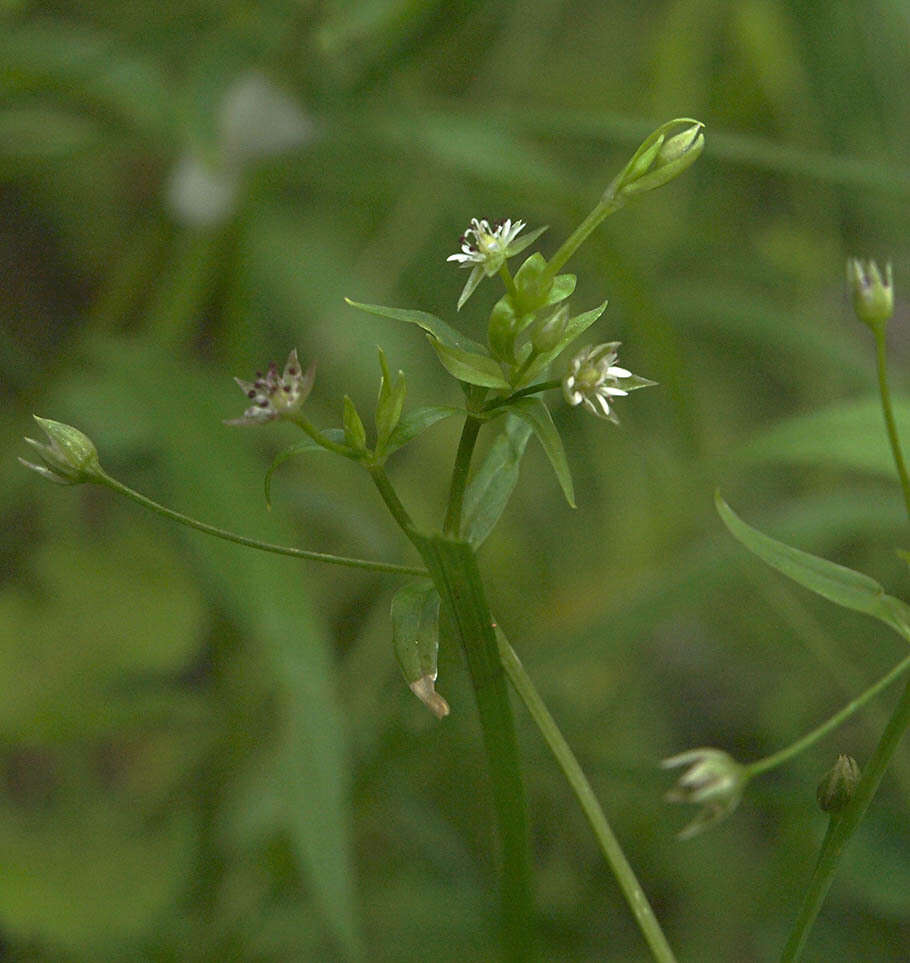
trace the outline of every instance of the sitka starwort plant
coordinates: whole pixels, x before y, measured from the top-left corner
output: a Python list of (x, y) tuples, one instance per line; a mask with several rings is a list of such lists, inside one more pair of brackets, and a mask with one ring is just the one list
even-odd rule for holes
[[(842, 753), (817, 788), (817, 802), (829, 818), (828, 828), (799, 912), (780, 958), (785, 963), (798, 960), (831, 884), (843, 850), (865, 814), (906, 729), (910, 726), (910, 686), (908, 682), (863, 772), (853, 758)], [(665, 768), (683, 767), (683, 773), (666, 797), (668, 801), (692, 803), (700, 807), (695, 819), (680, 833), (680, 838), (690, 838), (736, 810), (750, 780), (791, 760), (838, 727), (910, 670), (910, 655), (836, 713), (796, 742), (762, 759), (743, 765), (718, 748), (698, 748), (664, 760)], [(910, 606), (885, 592), (883, 587), (869, 576), (784, 544), (753, 528), (740, 519), (718, 494), (715, 499), (718, 513), (732, 535), (756, 556), (797, 583), (837, 605), (876, 617), (910, 643)], [(891, 264), (882, 273), (874, 261), (849, 260), (847, 266), (848, 287), (856, 317), (872, 331), (875, 341), (879, 395), (887, 434), (907, 513), (910, 519), (910, 485), (892, 408), (887, 374), (885, 332), (894, 304)]]
[[(461, 310), (482, 282), (498, 278), (505, 290), (489, 314), (486, 345), (477, 342), (434, 314), (349, 301), (354, 308), (421, 327), (438, 361), (463, 389), (464, 406), (423, 406), (405, 410), (406, 378), (401, 370), (393, 375), (383, 350), (379, 350), (379, 391), (370, 432), (350, 397), (343, 398), (341, 426), (323, 429), (310, 422), (305, 405), (317, 379), (315, 365), (303, 366), (292, 349), (283, 368), (273, 362), (249, 380), (236, 379), (248, 403), (242, 415), (225, 423), (256, 426), (279, 420), (299, 427), (306, 437), (277, 456), (266, 475), (267, 500), (273, 473), (287, 458), (324, 448), (365, 468), (391, 515), (418, 552), (424, 567), (369, 561), (265, 543), (196, 520), (158, 504), (105, 473), (93, 443), (78, 429), (39, 417), (49, 445), (28, 439), (43, 464), (20, 461), (46, 478), (62, 484), (101, 484), (171, 519), (217, 537), (265, 551), (409, 577), (391, 603), (391, 636), (396, 657), (410, 689), (440, 719), (450, 714), (449, 704), (436, 689), (438, 646), (457, 642), (463, 648), (476, 699), (488, 761), (500, 842), (502, 942), (503, 958), (524, 963), (534, 957), (535, 931), (525, 798), (506, 677), (511, 682), (557, 759), (579, 801), (655, 959), (665, 962), (675, 959), (655, 915), (574, 756), (490, 610), (476, 554), (503, 511), (516, 484), (520, 461), (532, 434), (542, 446), (569, 506), (575, 505), (571, 472), (549, 405), (560, 400), (612, 423), (631, 391), (654, 384), (619, 364), (619, 342), (605, 341), (577, 349), (567, 365), (559, 359), (604, 313), (606, 302), (575, 314), (568, 306), (577, 278), (560, 270), (603, 219), (681, 174), (698, 158), (705, 144), (702, 123), (680, 118), (660, 126), (640, 146), (585, 219), (548, 260), (540, 251), (529, 255), (513, 270), (513, 261), (545, 233), (546, 227), (528, 230), (525, 221), (473, 219), (449, 261), (470, 272), (456, 307)], [(453, 416), (463, 419), (443, 521), (437, 532), (418, 529), (384, 469), (390, 456), (439, 421)], [(484, 459), (472, 468), (475, 445), (483, 429), (496, 435)], [(556, 364), (566, 371), (562, 377), (552, 373)]]

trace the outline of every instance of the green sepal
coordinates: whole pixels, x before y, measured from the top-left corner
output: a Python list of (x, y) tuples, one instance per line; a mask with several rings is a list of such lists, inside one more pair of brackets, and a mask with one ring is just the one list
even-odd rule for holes
[(434, 424), (446, 418), (459, 414), (465, 415), (464, 409), (450, 406), (421, 406), (403, 414), (397, 426), (388, 440), (385, 451), (387, 455), (408, 443)]
[(467, 351), (445, 344), (430, 333), (428, 339), (436, 351), (443, 366), (455, 377), (464, 383), (492, 388), (508, 389), (510, 386), (503, 376), (499, 363), (487, 354)]
[(910, 607), (900, 600), (886, 594), (882, 586), (869, 576), (787, 545), (764, 534), (742, 521), (717, 492), (715, 496), (716, 508), (723, 522), (734, 537), (767, 564), (809, 590), (845, 608), (871, 615), (892, 627), (910, 642)]
[(546, 299), (541, 306), (549, 306), (560, 302), (571, 296), (576, 287), (577, 279), (575, 275), (567, 274), (562, 274), (555, 277), (547, 294)]
[(520, 253), (526, 249), (544, 233), (548, 230), (548, 226), (542, 226), (513, 241), (508, 247), (507, 252), (507, 257), (512, 257)]
[[(313, 451), (325, 452), (328, 450), (313, 439), (308, 437), (304, 440), (288, 447), (276, 455), (265, 475), (265, 498), (267, 506), (271, 508), (270, 492), (272, 477), (277, 468), (291, 457)], [(328, 440), (338, 444), (344, 443), (345, 439), (344, 431), (340, 429), (328, 429), (321, 432)]]
[(359, 452), (364, 452), (366, 448), (366, 433), (365, 428), (353, 402), (346, 394), (344, 398), (343, 420), (344, 440), (351, 448)]
[(404, 586), (397, 591), (391, 602), (391, 612), (394, 652), (405, 679), (412, 691), (440, 718), (449, 714), (449, 707), (446, 701), (435, 689), (439, 640), (439, 620), (440, 596), (429, 579), (421, 579)]
[(372, 314), (417, 325), (446, 345), (468, 351), (476, 351), (483, 352), (483, 346), (469, 338), (463, 335), (440, 318), (426, 312), (361, 303), (345, 298), (346, 304)]
[(519, 317), (516, 313), (512, 297), (507, 293), (493, 306), (488, 325), (488, 340), (490, 348), (496, 358), (508, 364), (515, 364), (514, 344), (518, 333)]
[(406, 383), (404, 373), (399, 371), (393, 384), (384, 352), (379, 348), (379, 357), (382, 374), (375, 416), (377, 435), (375, 454), (380, 458), (386, 450), (389, 439), (398, 424), (401, 417), (406, 391)]
[(518, 481), (520, 466), (531, 432), (531, 425), (525, 420), (510, 414), (507, 418), (503, 431), (497, 436), (467, 487), (464, 498), (462, 513), (462, 531), (473, 547), (477, 548), (482, 544), (498, 522)]
[(553, 468), (566, 499), (571, 508), (575, 508), (574, 489), (570, 471), (560, 436), (546, 405), (540, 398), (528, 397), (517, 400), (508, 406), (508, 410), (527, 422), (539, 440)]

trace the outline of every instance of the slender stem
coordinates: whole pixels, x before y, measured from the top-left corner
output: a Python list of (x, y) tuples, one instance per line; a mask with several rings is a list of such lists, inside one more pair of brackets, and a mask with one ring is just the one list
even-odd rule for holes
[(600, 201), (556, 252), (542, 273), (539, 284), (552, 279), (561, 268), (594, 230), (599, 226), (606, 217), (623, 207), (623, 202), (612, 198), (608, 199), (602, 198)]
[(267, 552), (343, 566), (382, 572), (409, 575), (427, 575), (426, 570), (421, 568), (340, 556), (267, 543), (237, 534), (200, 521), (168, 508), (156, 502), (107, 475), (97, 476), (98, 482), (145, 507), (176, 522), (222, 539)]
[(836, 822), (831, 825), (824, 841), (814, 873), (807, 889), (799, 915), (781, 957), (782, 963), (795, 963), (799, 958), (809, 933), (828, 892), (844, 847), (858, 826), (876, 793), (885, 772), (905, 732), (910, 725), (910, 683), (908, 683), (894, 712), (850, 801)]
[(875, 329), (877, 370), (882, 407), (891, 448), (899, 476), (907, 512), (910, 518), (910, 478), (907, 471), (902, 454), (900, 441), (891, 403), (886, 364), (886, 344), (884, 328)]
[(460, 531), (463, 502), (467, 483), (471, 460), (482, 421), (472, 415), (468, 415), (464, 424), (453, 468), (447, 511), (443, 528), (444, 533), (458, 535)]
[[(409, 514), (392, 486), (384, 469), (381, 465), (372, 464), (367, 466), (370, 474), (379, 492), (390, 512), (405, 534), (410, 538), (410, 533), (413, 529), (413, 523)], [(428, 574), (424, 572), (420, 574)]]
[(324, 435), (299, 411), (285, 417), (303, 430), (318, 444), (328, 450), (349, 458), (357, 454), (354, 449), (346, 445), (335, 442)]
[(645, 895), (579, 763), (505, 636), (497, 625), (496, 632), (500, 658), (506, 673), (554, 755), (594, 832), (603, 853), (630, 907), (655, 959), (663, 963), (673, 963), (675, 956)]
[(894, 682), (910, 668), (910, 656), (908, 656), (883, 677), (822, 724), (789, 746), (767, 757), (746, 766), (750, 778), (774, 768), (782, 764), (806, 749), (841, 724), (874, 697)]
[(562, 385), (562, 381), (558, 379), (552, 379), (545, 382), (541, 382), (527, 387), (514, 392), (507, 397), (494, 399), (484, 405), (483, 411), (488, 412), (509, 404), (522, 397), (540, 393), (544, 391), (560, 387)]
[(500, 268), (499, 273), (509, 295), (514, 298), (517, 294), (517, 290), (512, 276), (506, 262), (504, 262)]

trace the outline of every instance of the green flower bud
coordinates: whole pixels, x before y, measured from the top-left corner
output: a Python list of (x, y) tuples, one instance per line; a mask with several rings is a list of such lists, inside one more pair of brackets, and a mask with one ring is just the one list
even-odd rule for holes
[(548, 317), (540, 319), (535, 325), (532, 334), (531, 341), (534, 351), (538, 354), (544, 354), (554, 349), (560, 342), (564, 335), (569, 317), (568, 305), (564, 304)]
[(817, 791), (817, 800), (820, 807), (825, 813), (838, 814), (845, 808), (852, 798), (860, 778), (860, 770), (855, 760), (849, 756), (840, 753), (835, 764), (819, 783)]
[[(624, 168), (611, 184), (604, 196), (608, 200), (624, 199), (660, 187), (681, 174), (699, 157), (704, 148), (704, 123), (687, 118), (679, 118), (663, 124), (644, 141)], [(668, 137), (668, 132), (681, 125), (686, 125), (683, 129)]]
[(23, 465), (55, 483), (68, 485), (99, 481), (105, 476), (99, 462), (96, 446), (86, 435), (72, 426), (35, 416), (35, 420), (51, 441), (48, 445), (27, 437), (23, 439), (37, 451), (45, 465), (36, 465), (22, 458), (18, 459)]
[(871, 260), (864, 263), (855, 257), (847, 260), (847, 282), (851, 292), (854, 310), (859, 320), (874, 330), (882, 330), (893, 313), (894, 298), (893, 293), (892, 266), (890, 262), (886, 265), (884, 281), (875, 261)]

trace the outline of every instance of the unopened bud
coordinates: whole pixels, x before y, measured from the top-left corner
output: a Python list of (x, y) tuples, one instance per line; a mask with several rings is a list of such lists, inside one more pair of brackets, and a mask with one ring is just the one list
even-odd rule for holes
[(556, 348), (564, 335), (569, 316), (568, 306), (564, 303), (552, 315), (536, 324), (531, 339), (534, 351), (539, 354), (544, 354)]
[[(681, 174), (699, 157), (704, 148), (704, 123), (687, 118), (679, 118), (666, 123), (653, 132), (640, 146), (626, 166), (614, 180), (604, 196), (611, 199), (628, 197), (660, 187)], [(682, 130), (668, 137), (668, 132), (685, 124)]]
[(104, 474), (99, 463), (97, 449), (86, 435), (74, 427), (34, 415), (35, 420), (50, 439), (50, 444), (45, 444), (28, 437), (23, 439), (37, 451), (44, 465), (37, 465), (19, 457), (20, 463), (51, 481), (60, 484), (72, 485), (100, 480)]
[(819, 783), (817, 791), (817, 801), (823, 812), (834, 814), (839, 813), (845, 808), (852, 798), (860, 778), (860, 770), (854, 758), (840, 753), (835, 764)]

